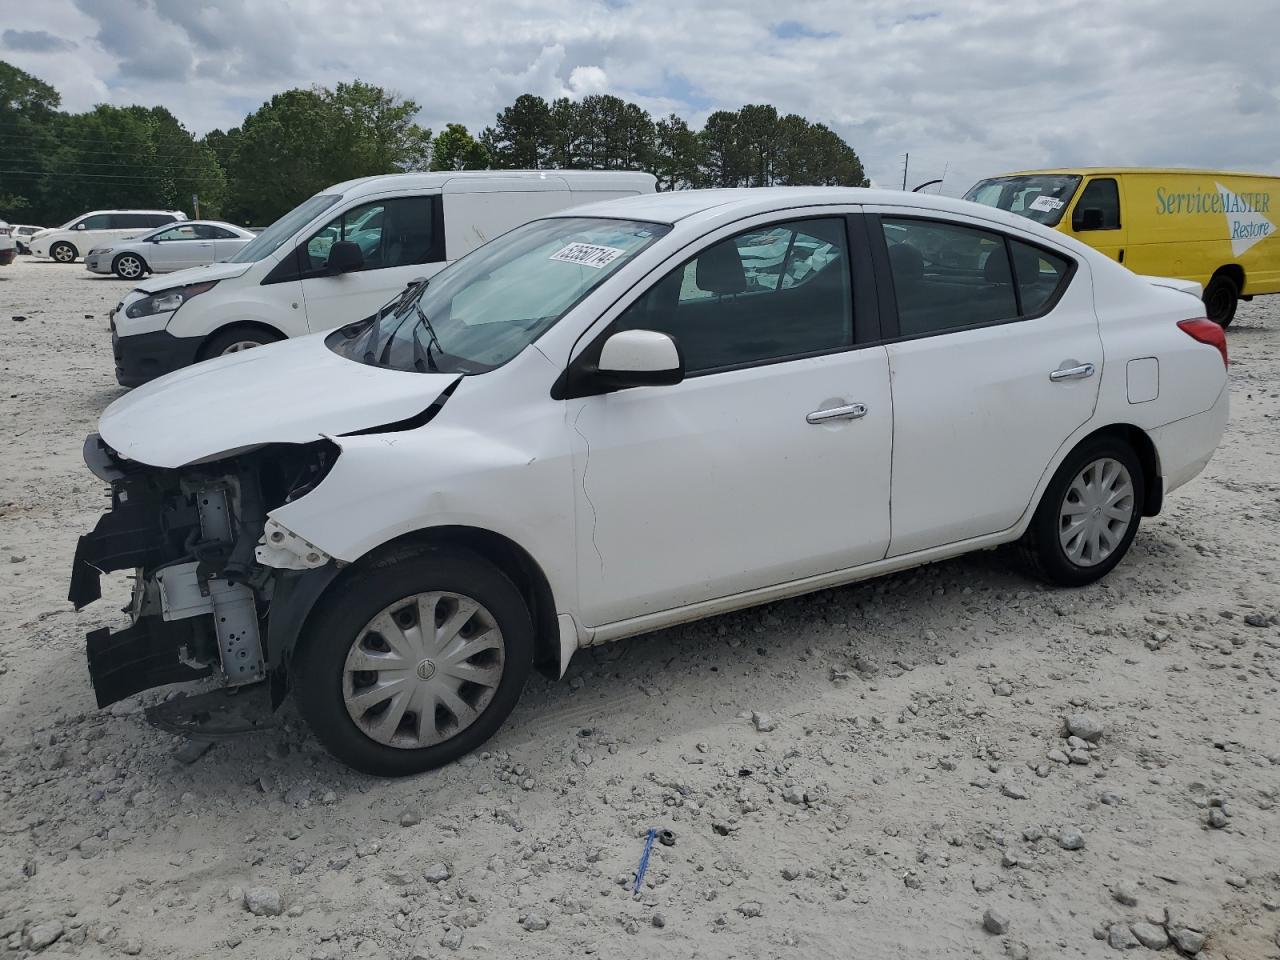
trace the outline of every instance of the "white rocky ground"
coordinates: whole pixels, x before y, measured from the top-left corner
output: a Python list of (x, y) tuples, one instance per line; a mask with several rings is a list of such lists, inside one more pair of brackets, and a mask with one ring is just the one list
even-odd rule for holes
[[(82, 632), (118, 616), (125, 581), (113, 579), (105, 601), (77, 615), (64, 599), (73, 544), (105, 505), (102, 486), (81, 467), (80, 442), (119, 390), (113, 381), (104, 314), (126, 288), (73, 267), (24, 260), (0, 272), (0, 478), (0, 955), (311, 958), (495, 956), (830, 957), (1105, 957), (1126, 944), (1141, 953), (1172, 936), (1214, 960), (1280, 957), (1280, 546), (1280, 298), (1244, 306), (1230, 334), (1234, 410), (1227, 441), (1202, 477), (1170, 498), (1163, 516), (1144, 524), (1130, 557), (1105, 583), (1077, 592), (1042, 589), (992, 552), (581, 653), (563, 684), (532, 681), (514, 718), (483, 753), (432, 775), (394, 782), (357, 776), (328, 759), (287, 707), (278, 731), (219, 745), (187, 765), (173, 756), (178, 743), (144, 723), (137, 701), (95, 710), (83, 660)], [(641, 897), (628, 890), (649, 826), (674, 830), (674, 846), (655, 845)], [(1063, 739), (1063, 718), (1084, 712), (1096, 727), (1081, 742)]]

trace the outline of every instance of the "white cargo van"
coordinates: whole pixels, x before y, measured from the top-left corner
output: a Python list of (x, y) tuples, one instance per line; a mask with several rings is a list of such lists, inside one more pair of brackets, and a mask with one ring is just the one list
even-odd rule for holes
[(656, 179), (647, 173), (556, 170), (412, 173), (372, 177), (338, 184), (310, 198), (275, 222), (228, 261), (146, 280), (128, 294), (111, 313), (111, 326), (117, 381), (132, 387), (203, 359), (338, 326), (369, 316), (404, 290), (409, 281), (433, 275), (448, 262), (523, 223), (581, 203), (655, 192)]

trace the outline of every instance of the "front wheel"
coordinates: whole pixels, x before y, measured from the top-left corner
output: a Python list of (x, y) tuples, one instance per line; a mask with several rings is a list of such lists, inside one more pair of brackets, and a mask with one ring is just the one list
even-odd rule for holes
[(446, 764), (473, 750), (492, 736), (513, 710), (532, 666), (533, 628), (528, 610), (516, 586), (492, 564), (466, 551), (435, 549), (376, 562), (339, 584), (310, 619), (290, 664), (298, 708), (317, 737), (335, 757), (359, 771), (378, 776), (407, 776)]
[(1123, 559), (1137, 533), (1144, 504), (1144, 475), (1140, 462), (1129, 445), (1116, 437), (1101, 437), (1081, 445), (1062, 463), (1046, 490), (1028, 530), (1018, 545), (1030, 571), (1047, 581), (1061, 586), (1083, 586), (1104, 577)]
[(130, 253), (117, 255), (112, 264), (112, 270), (120, 279), (130, 280), (137, 279), (147, 271), (147, 266), (140, 256)]
[(72, 244), (65, 242), (59, 242), (54, 244), (50, 250), (50, 255), (53, 260), (60, 263), (72, 263), (76, 260), (78, 253), (76, 249)]
[(219, 332), (210, 337), (201, 351), (199, 359), (204, 359), (237, 353), (282, 340), (278, 334), (254, 327), (234, 327)]

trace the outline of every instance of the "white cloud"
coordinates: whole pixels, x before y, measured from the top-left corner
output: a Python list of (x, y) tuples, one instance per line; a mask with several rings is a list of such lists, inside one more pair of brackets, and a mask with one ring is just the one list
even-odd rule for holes
[(809, 0), (801, 15), (782, 11), (773, 0), (645, 0), (608, 4), (600, 0), (476, 0), (464, 5), (364, 0), (356, 17), (344, 0), (220, 0), (50, 0), (24, 8), (22, 31), (42, 34), (37, 42), (0, 43), (0, 55), (56, 85), (72, 110), (97, 102), (165, 104), (196, 132), (233, 125), (270, 95), (291, 86), (330, 85), (356, 76), (394, 89), (422, 105), (422, 122), (436, 130), (455, 120), (478, 130), (523, 91), (550, 97), (607, 92), (635, 100), (659, 115), (674, 110), (697, 124), (712, 110), (761, 101), (829, 125), (855, 146), (876, 182), (899, 185), (903, 153), (911, 153), (911, 184), (947, 173), (946, 192), (960, 192), (979, 176), (1027, 167), (1075, 164), (1170, 164), (1280, 171), (1280, 60), (1274, 59), (1274, 0), (1237, 0), (1209, 9), (1195, 0), (1018, 0)]

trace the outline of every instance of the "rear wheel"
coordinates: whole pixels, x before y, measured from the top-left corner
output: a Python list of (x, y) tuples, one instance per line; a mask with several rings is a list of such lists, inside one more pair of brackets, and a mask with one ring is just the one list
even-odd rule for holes
[(64, 263), (73, 263), (77, 258), (78, 252), (74, 246), (67, 242), (59, 242), (54, 244), (50, 250), (50, 255), (55, 262)]
[(125, 253), (117, 256), (112, 263), (112, 270), (118, 277), (128, 280), (137, 279), (147, 271), (147, 266), (144, 260), (136, 254), (130, 253)]
[(1140, 462), (1128, 443), (1113, 437), (1100, 437), (1081, 445), (1067, 457), (1051, 480), (1030, 526), (1018, 546), (1029, 569), (1044, 580), (1063, 586), (1082, 586), (1104, 577), (1123, 559), (1136, 535), (1143, 509), (1144, 476)]
[(298, 708), (316, 735), (335, 757), (359, 771), (378, 776), (401, 776), (422, 772), (455, 760), (488, 740), (513, 710), (531, 668), (534, 630), (528, 610), (516, 586), (492, 564), (466, 551), (435, 549), (375, 563), (341, 583), (311, 618), (290, 664)]
[(1234, 318), (1238, 306), (1239, 290), (1234, 280), (1224, 272), (1214, 276), (1204, 290), (1203, 296), (1207, 317), (1225, 329), (1230, 325)]

